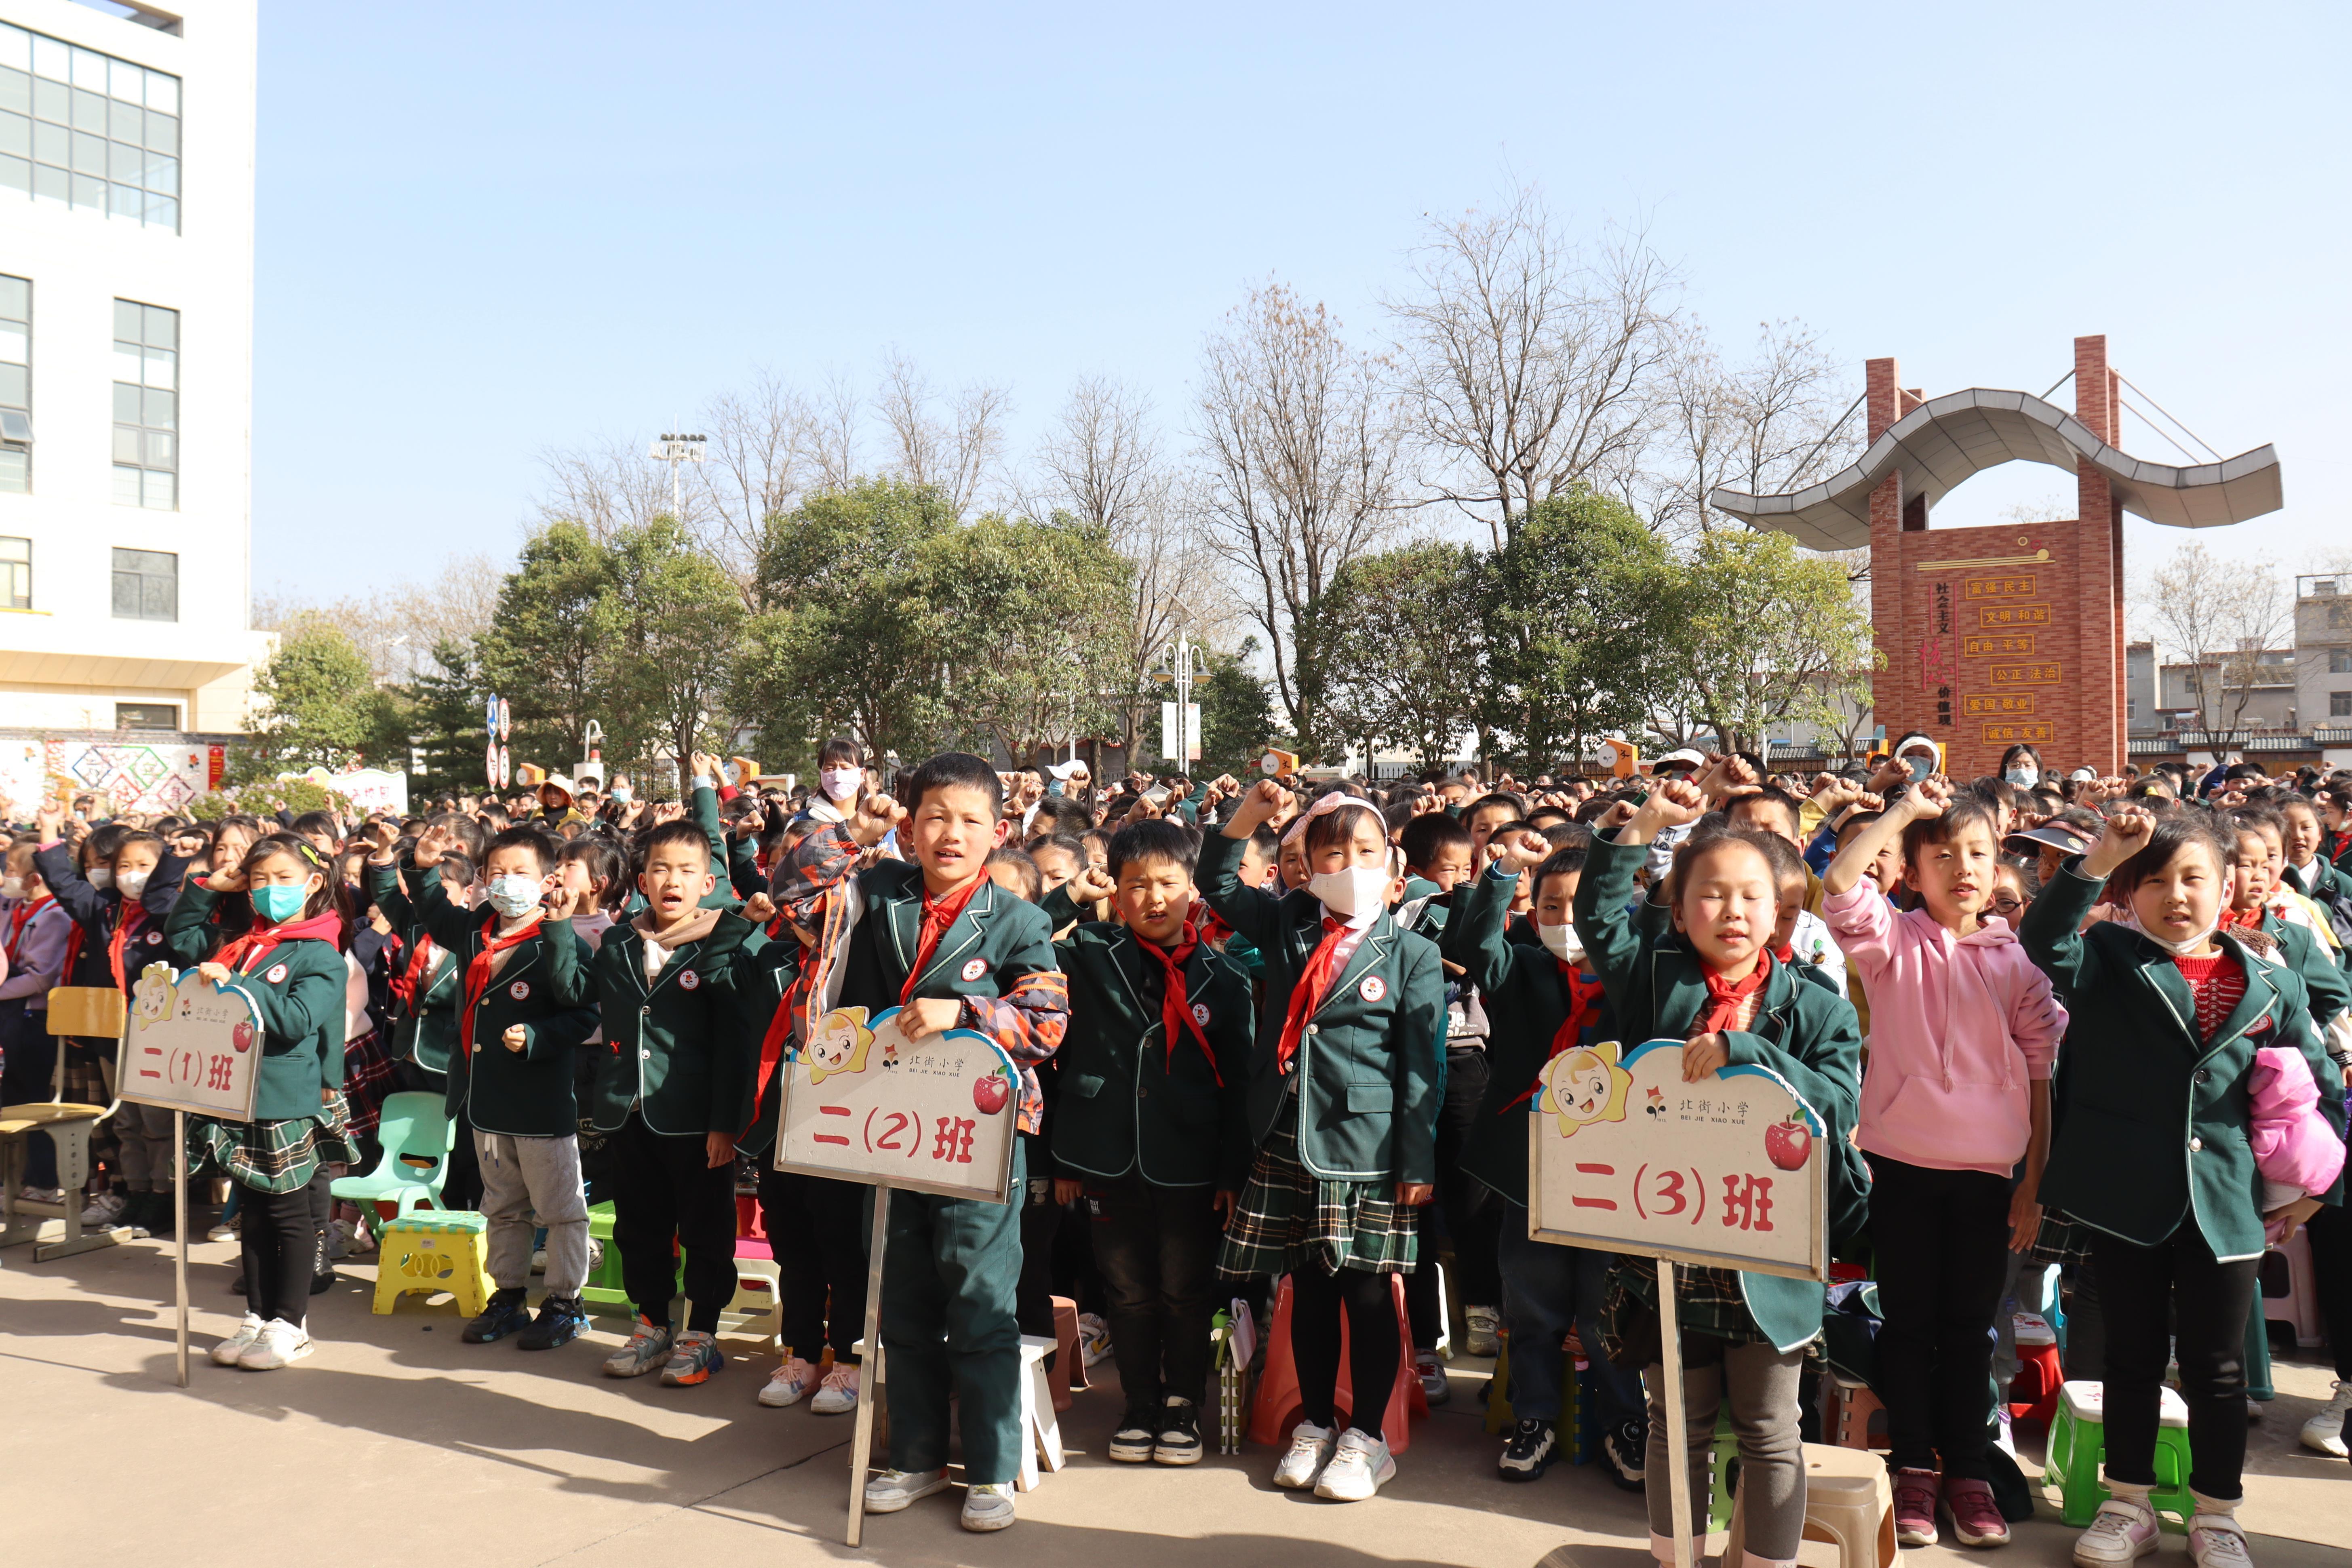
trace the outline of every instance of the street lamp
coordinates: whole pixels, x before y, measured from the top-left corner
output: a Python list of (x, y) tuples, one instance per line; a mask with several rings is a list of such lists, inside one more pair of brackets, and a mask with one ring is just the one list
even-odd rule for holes
[(680, 464), (687, 462), (699, 463), (703, 461), (707, 438), (702, 434), (664, 434), (654, 442), (648, 454), (652, 458), (668, 462), (672, 468), (673, 494), (672, 521), (682, 523), (682, 487)]
[(1172, 681), (1176, 695), (1172, 709), (1173, 724), (1163, 724), (1163, 751), (1168, 751), (1179, 772), (1189, 774), (1193, 751), (1200, 742), (1197, 724), (1192, 715), (1192, 687), (1199, 668), (1201, 649), (1190, 641), (1188, 634), (1181, 630), (1173, 644), (1163, 651), (1165, 661), (1162, 668), (1152, 671), (1154, 680)]

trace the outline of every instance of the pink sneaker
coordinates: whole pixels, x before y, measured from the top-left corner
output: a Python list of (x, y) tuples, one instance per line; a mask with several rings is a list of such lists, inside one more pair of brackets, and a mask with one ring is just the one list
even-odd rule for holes
[(1910, 1547), (1935, 1545), (1937, 1541), (1937, 1516), (1940, 1479), (1935, 1471), (1906, 1468), (1895, 1470), (1892, 1479), (1894, 1513), (1898, 1544)]
[(2101, 1506), (2092, 1523), (2078, 1539), (2073, 1550), (2074, 1561), (2083, 1568), (2118, 1568), (2158, 1550), (2158, 1526), (2155, 1513), (2147, 1504), (2112, 1497)]
[(1955, 1538), (1967, 1547), (1998, 1547), (2011, 1543), (2011, 1531), (1996, 1502), (1990, 1483), (1984, 1480), (1947, 1478), (1942, 1486), (1942, 1500), (1950, 1516)]

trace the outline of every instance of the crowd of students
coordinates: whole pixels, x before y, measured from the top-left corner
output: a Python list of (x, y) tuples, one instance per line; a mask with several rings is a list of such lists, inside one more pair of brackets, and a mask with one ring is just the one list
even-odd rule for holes
[[(813, 789), (739, 791), (698, 754), (682, 804), (549, 784), (515, 800), (445, 799), (415, 817), (110, 821), (51, 802), (6, 851), (0, 1046), (10, 1102), (66, 1091), (102, 1101), (112, 1042), (51, 1041), (40, 1014), (53, 985), (125, 986), (158, 957), (251, 998), (266, 1033), (254, 1121), (194, 1125), (189, 1170), (226, 1180), (247, 1310), (214, 1361), (268, 1371), (311, 1354), (305, 1304), (365, 1229), (335, 1214), (326, 1183), (373, 1157), (376, 1111), (394, 1089), (433, 1089), (458, 1131), (444, 1201), (485, 1214), (493, 1297), (463, 1338), (552, 1351), (583, 1328), (590, 1203), (610, 1200), (634, 1323), (603, 1371), (690, 1387), (719, 1372), (719, 1310), (734, 1292), (738, 1189), (754, 1189), (779, 1270), (786, 1348), (758, 1403), (838, 1414), (856, 1405), (870, 1188), (772, 1169), (787, 1063), (822, 998), (901, 1015), (909, 1036), (980, 1029), (1020, 1065), (1013, 1204), (891, 1193), (881, 1310), (890, 1449), (865, 1506), (887, 1513), (946, 1489), (951, 1414), (960, 1424), (967, 1528), (1013, 1523), (1022, 1332), (1051, 1334), (1055, 1294), (1089, 1307), (1089, 1360), (1108, 1342), (1127, 1405), (1107, 1451), (1120, 1462), (1196, 1463), (1217, 1306), (1286, 1288), (1301, 1414), (1272, 1479), (1336, 1501), (1369, 1500), (1396, 1472), (1379, 1397), (1339, 1398), (1343, 1322), (1351, 1388), (1387, 1390), (1409, 1357), (1430, 1401), (1446, 1398), (1438, 1259), (1459, 1302), (1453, 1340), (1474, 1356), (1511, 1346), (1504, 1479), (1534, 1481), (1557, 1458), (1570, 1351), (1590, 1368), (1611, 1478), (1646, 1493), (1654, 1552), (1672, 1560), (1665, 1422), (1688, 1426), (1696, 1534), (1706, 1534), (1711, 1435), (1727, 1408), (1740, 1456), (1746, 1568), (1793, 1563), (1804, 1514), (1803, 1439), (1830, 1306), (1819, 1283), (1706, 1268), (1677, 1270), (1678, 1346), (1663, 1344), (1654, 1265), (1528, 1239), (1527, 1111), (1553, 1058), (1608, 1042), (1679, 1037), (1685, 1080), (1745, 1062), (1779, 1072), (1826, 1123), (1832, 1240), (1870, 1265), (1899, 1539), (2003, 1545), (1995, 1331), (2054, 1265), (2076, 1308), (2069, 1374), (2105, 1380), (2106, 1502), (2074, 1550), (2093, 1568), (2154, 1550), (2154, 1447), (2168, 1363), (2189, 1412), (2192, 1557), (2207, 1568), (2251, 1562), (2236, 1510), (2246, 1442), (2246, 1339), (2263, 1251), (2306, 1226), (2338, 1382), (2303, 1442), (2340, 1458), (2352, 1393), (2352, 1237), (2340, 1205), (2352, 1041), (2352, 775), (2230, 769), (2055, 776), (2024, 746), (1972, 783), (1943, 777), (1933, 741), (1906, 736), (1878, 768), (1781, 777), (1753, 755), (1673, 752), (1632, 779), (1484, 779), (1471, 768), (1401, 782), (1131, 778), (1098, 791), (1082, 762), (1008, 773), (955, 752), (887, 780), (852, 742), (827, 742)], [(170, 1233), (170, 1119), (126, 1105), (102, 1134), (86, 1219)], [(1663, 1360), (1683, 1363), (1685, 1409), (1663, 1408)], [(37, 1148), (28, 1197), (56, 1181)]]

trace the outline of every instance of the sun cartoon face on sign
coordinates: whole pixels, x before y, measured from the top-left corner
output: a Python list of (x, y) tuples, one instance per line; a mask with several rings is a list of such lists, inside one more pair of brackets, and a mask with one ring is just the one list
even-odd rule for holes
[(132, 991), (135, 1015), (140, 1029), (166, 1020), (172, 1014), (175, 994), (168, 968), (157, 964), (149, 966), (133, 984)]
[(807, 1048), (811, 1085), (823, 1082), (829, 1076), (862, 1073), (875, 1033), (866, 1026), (864, 1008), (843, 1008), (825, 1015), (819, 1023)]
[(1572, 1137), (1580, 1127), (1593, 1123), (1622, 1121), (1626, 1116), (1632, 1075), (1618, 1065), (1620, 1046), (1613, 1041), (1570, 1050), (1554, 1058), (1546, 1068), (1541, 1110), (1558, 1115), (1560, 1137)]

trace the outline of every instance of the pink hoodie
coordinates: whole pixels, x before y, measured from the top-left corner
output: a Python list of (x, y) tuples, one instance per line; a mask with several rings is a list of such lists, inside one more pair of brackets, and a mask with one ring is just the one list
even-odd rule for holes
[[(2262, 1207), (2267, 1213), (2305, 1194), (2323, 1194), (2334, 1184), (2345, 1163), (2347, 1146), (2317, 1110), (2319, 1094), (2303, 1054), (2294, 1047), (2268, 1047), (2257, 1048), (2249, 1084), (2250, 1110), (2249, 1142), (2263, 1183)], [(2275, 1241), (2277, 1226), (2269, 1227)]]
[(2068, 1016), (2004, 920), (1990, 916), (1975, 934), (1957, 939), (1923, 910), (1897, 913), (1874, 884), (1866, 879), (1843, 894), (1827, 896), (1821, 910), (1872, 999), (1872, 1017), (1857, 1142), (1865, 1152), (1929, 1169), (1979, 1170), (2006, 1177), (2025, 1153), (2031, 1138), (2030, 1079), (2047, 1079)]

